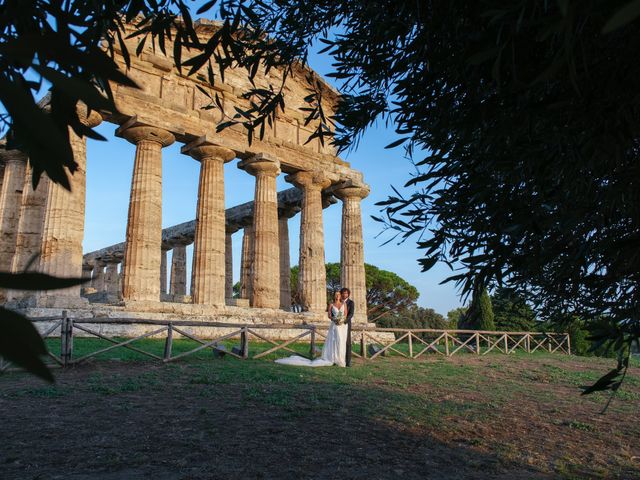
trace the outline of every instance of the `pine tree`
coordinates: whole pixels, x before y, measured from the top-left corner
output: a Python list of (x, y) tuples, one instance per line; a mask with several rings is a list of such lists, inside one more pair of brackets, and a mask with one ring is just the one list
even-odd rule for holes
[(480, 296), (473, 299), (470, 307), (459, 323), (459, 328), (466, 329), (471, 329), (487, 331), (495, 330), (494, 315), (490, 298), (486, 289), (484, 289), (480, 295)]

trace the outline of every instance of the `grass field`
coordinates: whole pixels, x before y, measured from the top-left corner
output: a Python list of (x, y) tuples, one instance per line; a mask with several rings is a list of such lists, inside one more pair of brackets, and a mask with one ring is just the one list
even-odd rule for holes
[[(604, 416), (599, 413), (608, 397), (601, 393), (581, 398), (580, 387), (592, 382), (613, 366), (612, 360), (541, 354), (428, 356), (419, 361), (390, 356), (365, 363), (358, 361), (351, 369), (286, 367), (270, 361), (286, 354), (278, 353), (260, 360), (216, 359), (209, 350), (165, 366), (134, 352), (118, 348), (84, 364), (56, 372), (56, 385), (47, 385), (20, 372), (0, 376), (0, 405), (7, 414), (0, 435), (0, 478), (157, 478), (161, 479), (244, 478), (638, 478), (640, 474), (640, 427), (636, 419), (640, 410), (640, 368), (635, 363), (623, 388)], [(75, 339), (75, 357), (107, 345), (101, 340)], [(164, 342), (150, 339), (135, 344), (161, 356)], [(193, 341), (175, 340), (174, 355), (194, 347)], [(268, 348), (263, 344), (251, 344), (252, 353)], [(296, 345), (296, 351), (308, 353), (308, 345)], [(56, 351), (56, 340), (49, 340), (52, 351)]]

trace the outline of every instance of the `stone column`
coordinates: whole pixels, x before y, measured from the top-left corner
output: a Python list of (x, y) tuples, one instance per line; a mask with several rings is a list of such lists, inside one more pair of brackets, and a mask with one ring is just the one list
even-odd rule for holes
[(116, 133), (136, 145), (136, 154), (133, 172), (126, 238), (124, 269), (122, 281), (123, 299), (130, 300), (160, 301), (160, 285), (158, 279), (161, 261), (162, 203), (162, 148), (174, 143), (174, 137), (170, 132), (150, 126), (135, 126), (120, 130)]
[(370, 190), (367, 185), (359, 186), (351, 185), (333, 190), (335, 195), (343, 201), (342, 216), (341, 249), (341, 285), (350, 289), (352, 299), (355, 305), (355, 311), (354, 322), (367, 323), (366, 292), (366, 284), (361, 207), (361, 200), (368, 196)]
[(105, 269), (104, 271), (105, 264), (101, 262), (96, 262), (94, 268), (94, 274), (92, 283), (97, 292), (101, 292), (105, 290)]
[(291, 311), (291, 276), (290, 253), (288, 221), (289, 218), (285, 212), (281, 212), (278, 223), (279, 227), (279, 245), (280, 267), (280, 308), (287, 311)]
[(119, 295), (119, 286), (118, 263), (108, 263), (106, 267), (106, 271), (104, 279), (105, 287), (106, 292), (111, 295)]
[(280, 302), (279, 279), (280, 275), (278, 229), (278, 209), (276, 185), (276, 178), (280, 171), (279, 160), (260, 154), (240, 162), (239, 167), (244, 169), (256, 177), (254, 204), (254, 217), (253, 222), (254, 230), (251, 305), (258, 308), (279, 308)]
[(233, 231), (226, 231), (225, 234), (225, 298), (229, 299), (233, 298), (233, 259), (232, 236)]
[(240, 298), (247, 299), (251, 298), (252, 286), (252, 276), (253, 252), (254, 234), (253, 225), (248, 225), (243, 230), (243, 236), (241, 258), (241, 287)]
[(94, 268), (94, 266), (89, 264), (83, 264), (82, 271), (82, 278), (88, 281), (82, 285), (81, 292), (82, 294), (88, 293), (87, 290), (93, 288), (91, 280), (92, 280), (92, 276)]
[[(0, 194), (0, 272), (7, 272), (11, 270), (16, 249), (16, 239), (19, 223), (27, 157), (24, 153), (16, 150), (0, 150), (1, 155), (5, 163), (5, 171)], [(0, 300), (4, 301), (6, 297), (6, 292), (0, 290)]]
[(330, 180), (321, 173), (317, 172), (306, 172), (302, 171), (288, 176), (287, 180), (293, 183), (303, 191), (300, 233), (300, 241), (298, 290), (300, 294), (303, 310), (315, 312), (324, 312), (327, 305), (323, 223), (322, 190), (330, 185)]
[(162, 248), (161, 253), (160, 279), (160, 295), (166, 294), (167, 290), (167, 250)]
[(170, 281), (170, 294), (182, 296), (186, 295), (186, 245), (174, 245), (172, 252), (172, 259)]
[(201, 163), (196, 218), (196, 225), (194, 241), (194, 246), (192, 298), (193, 303), (220, 306), (225, 306), (225, 211), (224, 188), (224, 164), (235, 157), (235, 152), (225, 148), (208, 144), (199, 144), (195, 142), (184, 147), (181, 151), (190, 155)]
[[(36, 257), (40, 254), (42, 245), (42, 234), (46, 210), (46, 205), (50, 180), (45, 174), (41, 176), (37, 188), (33, 190), (32, 173), (31, 169), (27, 168), (25, 172), (20, 218), (16, 238), (16, 249), (11, 268), (12, 272), (19, 272), (24, 270), (29, 262), (35, 259), (30, 269), (35, 271), (40, 263)], [(18, 291), (11, 296), (21, 295)]]
[[(85, 215), (86, 169), (86, 137), (79, 137), (70, 127), (69, 136), (74, 158), (79, 167), (73, 174), (69, 174), (70, 192), (58, 184), (51, 182), (48, 191), (47, 203), (42, 234), (42, 242), (40, 258), (40, 272), (59, 277), (79, 278), (82, 274), (84, 225)], [(73, 298), (79, 301), (81, 286), (77, 285), (63, 290), (56, 290), (55, 293), (44, 292), (40, 295), (57, 301), (64, 297), (63, 304), (69, 306), (69, 299)], [(95, 127), (102, 121), (102, 117), (96, 112), (87, 112), (86, 108), (79, 108), (79, 115), (82, 123), (91, 128)]]

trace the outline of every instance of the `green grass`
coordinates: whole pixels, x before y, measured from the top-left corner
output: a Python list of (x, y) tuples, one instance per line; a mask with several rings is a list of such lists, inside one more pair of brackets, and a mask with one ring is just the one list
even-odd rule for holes
[[(503, 418), (507, 411), (532, 423), (531, 429), (554, 429), (556, 435), (564, 434), (576, 439), (576, 450), (544, 461), (557, 474), (565, 478), (580, 478), (580, 462), (576, 459), (584, 441), (595, 438), (608, 442), (613, 438), (620, 445), (624, 435), (640, 435), (637, 427), (629, 421), (627, 434), (620, 433), (616, 424), (597, 414), (608, 399), (606, 392), (580, 397), (580, 386), (592, 383), (615, 365), (611, 359), (566, 356), (547, 352), (503, 354), (493, 352), (485, 356), (460, 354), (450, 358), (432, 353), (423, 355), (420, 360), (406, 359), (394, 353), (365, 362), (357, 361), (353, 368), (302, 368), (275, 364), (272, 360), (291, 354), (281, 350), (260, 359), (240, 360), (229, 355), (219, 359), (209, 348), (166, 365), (123, 347), (99, 355), (78, 366), (56, 374), (60, 380), (54, 386), (42, 385), (23, 373), (12, 373), (0, 378), (0, 398), (41, 402), (83, 402), (90, 405), (98, 398), (108, 398), (115, 414), (140, 408), (140, 398), (163, 398), (167, 395), (205, 400), (194, 414), (206, 418), (209, 399), (225, 394), (242, 408), (270, 412), (295, 423), (323, 411), (338, 412), (342, 415), (354, 415), (403, 428), (424, 428), (446, 437), (462, 438), (467, 446), (488, 449), (507, 461), (539, 446), (517, 443), (527, 441), (526, 436), (501, 440), (474, 433), (477, 427), (509, 425), (511, 417)], [(629, 417), (636, 414), (640, 393), (640, 382), (635, 372), (630, 375), (611, 407), (613, 415)], [(92, 338), (75, 338), (74, 355), (76, 359), (109, 345), (108, 341)], [(133, 345), (160, 356), (164, 350), (164, 339), (137, 340)], [(200, 344), (187, 339), (174, 339), (173, 356), (189, 351)], [(270, 348), (268, 343), (250, 342), (250, 356)], [(290, 347), (299, 354), (308, 354), (309, 344), (299, 343)], [(47, 339), (48, 347), (55, 353), (60, 348), (58, 339)], [(594, 467), (606, 476), (608, 465)], [(239, 342), (230, 341), (223, 344), (229, 350)], [(408, 348), (407, 344), (398, 346), (402, 352)]]

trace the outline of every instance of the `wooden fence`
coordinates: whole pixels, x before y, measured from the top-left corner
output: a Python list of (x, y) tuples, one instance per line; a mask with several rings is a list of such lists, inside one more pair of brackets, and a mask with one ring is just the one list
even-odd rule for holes
[[(59, 366), (64, 367), (81, 363), (100, 354), (118, 348), (124, 348), (165, 363), (173, 362), (205, 349), (221, 351), (220, 342), (235, 339), (239, 340), (239, 347), (231, 350), (223, 349), (224, 353), (239, 359), (258, 359), (279, 351), (300, 354), (290, 347), (295, 343), (309, 341), (308, 358), (314, 358), (317, 353), (317, 340), (326, 338), (327, 329), (313, 325), (255, 324), (243, 324), (212, 322), (174, 321), (143, 319), (111, 318), (71, 319), (63, 311), (63, 316), (33, 319), (34, 323), (50, 323), (41, 334), (44, 338), (53, 337), (59, 330), (60, 346), (59, 356), (49, 351), (48, 356)], [(540, 350), (555, 353), (571, 354), (570, 336), (565, 333), (507, 332), (464, 330), (411, 329), (393, 328), (376, 328), (355, 326), (352, 331), (352, 339), (357, 347), (352, 350), (352, 355), (365, 361), (388, 355), (393, 353), (409, 359), (417, 359), (429, 353), (448, 357), (460, 352), (468, 352), (478, 355), (485, 355), (493, 351), (508, 354), (520, 351), (531, 353)], [(93, 329), (94, 325), (140, 326), (144, 325), (157, 327), (143, 334), (130, 338), (112, 338)], [(74, 340), (76, 332), (102, 339), (111, 345), (80, 356), (74, 356)], [(161, 356), (133, 345), (135, 341), (154, 336), (164, 336), (164, 350)], [(212, 338), (202, 339), (185, 330), (189, 327), (227, 329), (232, 331)], [(174, 354), (173, 347), (174, 334), (178, 334), (195, 342), (199, 345), (185, 352)], [(265, 330), (295, 330), (290, 339), (277, 341), (269, 337)], [(268, 349), (250, 354), (250, 338), (271, 344)], [(0, 357), (0, 372), (7, 370), (10, 364)]]

